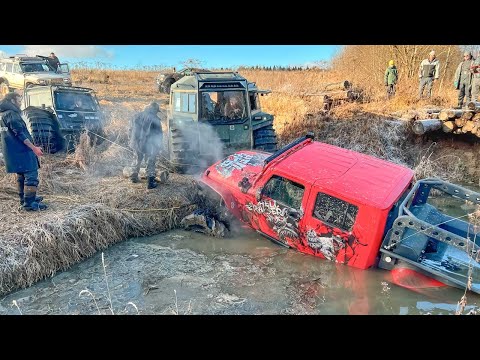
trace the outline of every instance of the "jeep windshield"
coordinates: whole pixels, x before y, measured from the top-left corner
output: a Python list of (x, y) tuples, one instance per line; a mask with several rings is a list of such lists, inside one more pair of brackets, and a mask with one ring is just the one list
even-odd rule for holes
[(57, 110), (70, 111), (85, 111), (94, 112), (98, 111), (98, 106), (96, 102), (90, 93), (82, 93), (80, 92), (76, 93), (70, 92), (55, 91), (54, 96), (56, 108)]
[(202, 120), (217, 122), (228, 122), (245, 119), (248, 115), (247, 110), (245, 92), (243, 91), (206, 91), (201, 93), (200, 99), (199, 118)]
[(47, 64), (41, 63), (21, 63), (20, 66), (22, 70), (24, 73), (41, 72), (49, 72), (54, 71)]

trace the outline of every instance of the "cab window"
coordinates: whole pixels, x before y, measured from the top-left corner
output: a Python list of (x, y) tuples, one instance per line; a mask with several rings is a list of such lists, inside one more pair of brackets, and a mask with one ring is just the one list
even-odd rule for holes
[(52, 103), (50, 93), (42, 92), (36, 92), (28, 95), (29, 104), (27, 105), (32, 106), (39, 107), (43, 104), (47, 107), (52, 107)]
[(305, 189), (303, 185), (292, 181), (286, 178), (279, 176), (275, 175), (267, 182), (262, 191), (262, 195), (270, 198), (277, 201), (277, 202), (294, 209), (300, 210)]
[(351, 231), (355, 222), (358, 211), (358, 207), (345, 201), (329, 195), (320, 192), (317, 194), (313, 216), (316, 218), (330, 225), (346, 231)]
[(250, 108), (252, 112), (260, 109), (260, 103), (258, 93), (254, 92), (253, 92), (249, 93)]
[(8, 72), (12, 72), (13, 64), (11, 63), (7, 63), (6, 66), (6, 71)]
[(197, 112), (196, 111), (196, 101), (195, 94), (189, 93), (177, 92), (173, 92), (174, 111), (178, 112), (193, 113)]

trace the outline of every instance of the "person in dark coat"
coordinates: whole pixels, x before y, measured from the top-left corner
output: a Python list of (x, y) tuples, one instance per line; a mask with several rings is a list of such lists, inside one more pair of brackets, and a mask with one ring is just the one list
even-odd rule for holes
[(147, 188), (150, 189), (157, 187), (155, 166), (156, 158), (162, 148), (163, 134), (161, 123), (161, 119), (156, 115), (159, 111), (159, 106), (157, 102), (152, 102), (141, 112), (135, 115), (130, 122), (129, 137), (129, 145), (136, 153), (136, 159), (133, 165), (134, 170), (131, 176), (131, 181), (135, 183), (139, 182), (138, 174), (140, 169), (141, 164), (144, 158), (147, 164), (147, 171), (148, 183)]
[(7, 173), (17, 173), (18, 192), (20, 199), (20, 203), (26, 211), (32, 211), (43, 210), (48, 207), (40, 201), (44, 199), (36, 196), (39, 182), (38, 177), (38, 170), (40, 166), (38, 158), (43, 155), (42, 149), (34, 145), (32, 137), (28, 130), (24, 121), (21, 116), (21, 96), (13, 92), (7, 94), (0, 103), (0, 132), (2, 151), (4, 155), (6, 170)]
[(48, 59), (50, 66), (52, 66), (55, 71), (57, 71), (60, 64), (60, 62), (57, 56), (52, 52), (51, 52), (49, 57)]

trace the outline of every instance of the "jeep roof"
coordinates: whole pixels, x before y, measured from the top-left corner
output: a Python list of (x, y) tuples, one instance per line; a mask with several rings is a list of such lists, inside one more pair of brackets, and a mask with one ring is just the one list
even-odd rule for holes
[[(334, 194), (346, 197), (359, 203), (381, 209), (389, 208), (396, 200), (398, 196), (413, 178), (413, 171), (409, 168), (354, 151), (315, 141), (308, 144), (285, 157), (281, 155), (271, 162), (274, 173), (307, 184), (315, 184), (330, 194)], [(257, 174), (263, 169), (261, 164), (255, 166), (249, 165), (245, 167), (243, 172), (235, 170), (238, 174), (233, 174), (227, 180), (216, 170), (221, 161), (210, 168), (209, 177), (220, 183), (231, 182), (234, 188), (246, 173)], [(247, 151), (237, 152), (250, 155), (259, 155), (259, 159), (263, 160), (269, 155), (263, 152)]]
[(0, 61), (5, 62), (13, 62), (11, 63), (18, 62), (38, 62), (45, 63), (45, 59), (39, 57), (21, 56), (11, 56), (7, 58), (1, 58)]

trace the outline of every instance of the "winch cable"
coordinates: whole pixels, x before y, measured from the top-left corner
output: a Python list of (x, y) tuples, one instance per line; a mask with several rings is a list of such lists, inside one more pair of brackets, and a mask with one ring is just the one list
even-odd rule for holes
[[(100, 135), (90, 130), (86, 129), (87, 132), (92, 134), (109, 142), (122, 148), (123, 149), (128, 151), (134, 155), (136, 155), (136, 153), (130, 149), (123, 146)], [(201, 167), (200, 165), (190, 164), (183, 164), (179, 163), (178, 165), (184, 165), (197, 167)], [(161, 155), (158, 155), (165, 160), (170, 164), (172, 164), (172, 162), (168, 159)]]

